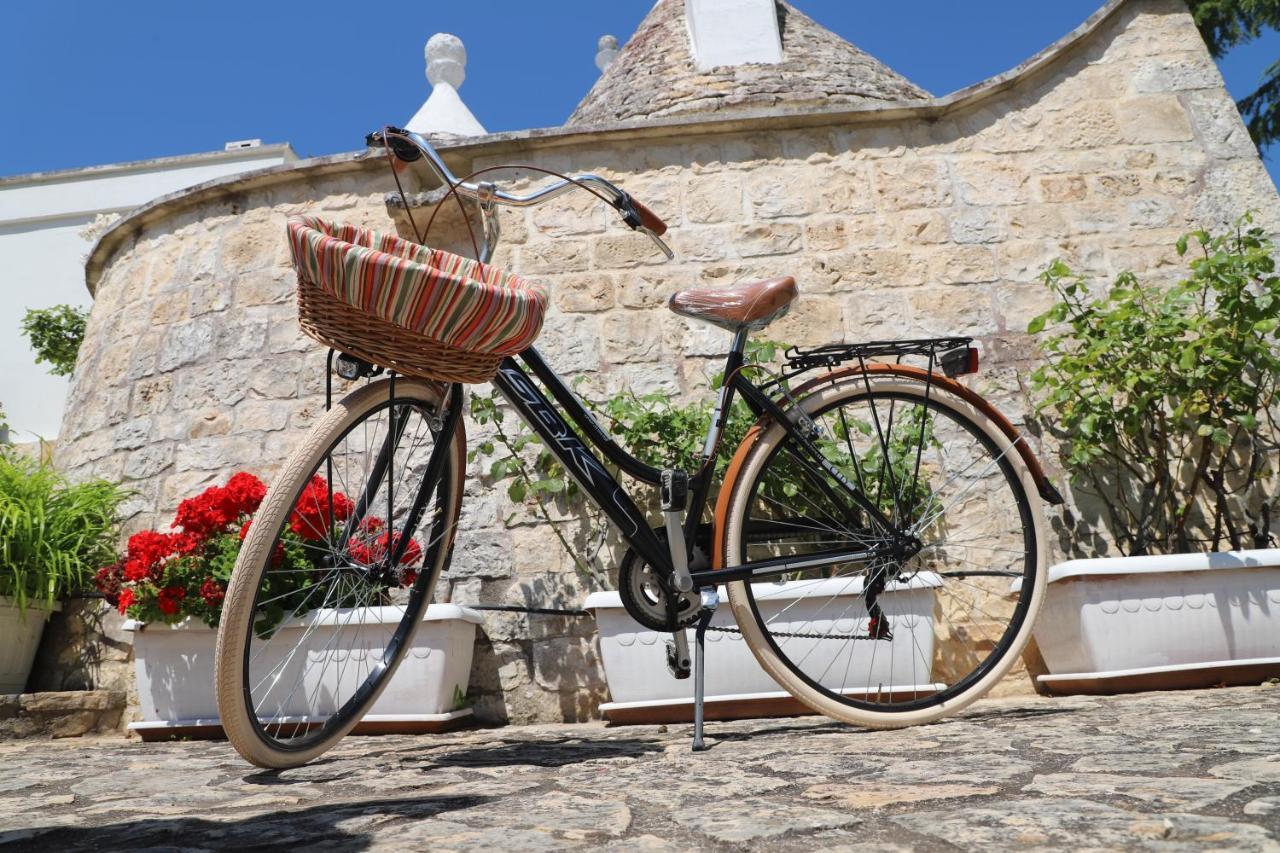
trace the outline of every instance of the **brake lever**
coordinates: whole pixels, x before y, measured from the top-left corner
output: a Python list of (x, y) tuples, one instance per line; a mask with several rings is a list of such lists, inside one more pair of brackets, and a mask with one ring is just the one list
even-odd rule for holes
[(637, 230), (643, 233), (652, 240), (665, 256), (667, 260), (674, 260), (674, 251), (667, 245), (665, 241), (648, 228), (640, 226)]

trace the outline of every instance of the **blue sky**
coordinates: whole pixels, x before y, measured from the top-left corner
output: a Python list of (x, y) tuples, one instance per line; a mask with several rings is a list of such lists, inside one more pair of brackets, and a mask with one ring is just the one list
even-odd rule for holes
[[(359, 5), (316, 0), (307, 3), (235, 0), (209, 2), (65, 0), (59, 3), (25, 3), (9, 9), (0, 36), (0, 79), (6, 81), (0, 100), (0, 176), (219, 149), (227, 140), (258, 137), (268, 142), (290, 141), (304, 157), (357, 149), (366, 130), (407, 120), (428, 94), (422, 55), (424, 41), (437, 30), (455, 33), (464, 40), (470, 57), (462, 96), (482, 123), (491, 131), (559, 125), (597, 77), (593, 59), (597, 36), (611, 32), (624, 41), (651, 6), (651, 0), (470, 0), (464, 3), (427, 0)], [(877, 4), (863, 0), (792, 0), (799, 9), (936, 94), (944, 94), (1010, 68), (1079, 25), (1103, 0), (985, 0), (975, 3), (934, 0)], [(1252, 90), (1270, 61), (1280, 56), (1280, 35), (1272, 33), (1236, 51), (1222, 65), (1229, 88), (1238, 97)], [(1273, 155), (1267, 163), (1275, 179), (1280, 167)]]

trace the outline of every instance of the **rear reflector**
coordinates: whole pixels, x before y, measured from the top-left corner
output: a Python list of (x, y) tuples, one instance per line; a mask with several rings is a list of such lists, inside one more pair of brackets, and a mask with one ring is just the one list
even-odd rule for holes
[(960, 375), (975, 374), (979, 369), (979, 354), (977, 349), (973, 347), (961, 347), (943, 354), (939, 359), (939, 363), (945, 375), (952, 378)]

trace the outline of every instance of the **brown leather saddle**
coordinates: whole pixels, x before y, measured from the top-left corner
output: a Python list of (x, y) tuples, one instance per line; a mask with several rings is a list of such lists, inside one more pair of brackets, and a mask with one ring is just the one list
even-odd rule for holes
[(760, 281), (743, 283), (721, 288), (701, 288), (678, 291), (670, 297), (669, 307), (674, 313), (713, 324), (734, 332), (744, 329), (759, 330), (786, 314), (792, 301), (798, 296), (798, 288), (793, 277), (788, 276)]

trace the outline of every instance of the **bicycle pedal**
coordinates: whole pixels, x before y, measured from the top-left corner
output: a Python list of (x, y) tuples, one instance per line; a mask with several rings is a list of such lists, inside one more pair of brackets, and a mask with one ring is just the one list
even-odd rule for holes
[(677, 643), (673, 640), (666, 640), (666, 659), (667, 667), (674, 679), (681, 680), (688, 679), (691, 675), (692, 670), (686, 642), (683, 650), (677, 648)]

